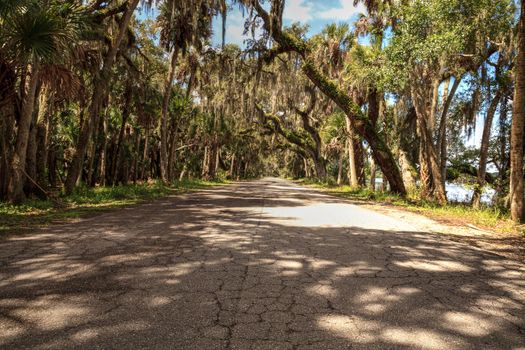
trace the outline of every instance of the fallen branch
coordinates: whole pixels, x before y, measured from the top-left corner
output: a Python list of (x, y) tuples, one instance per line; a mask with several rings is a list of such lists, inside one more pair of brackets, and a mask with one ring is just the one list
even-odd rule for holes
[(23, 169), (21, 169), (24, 174), (40, 191), (50, 200), (58, 207), (65, 207), (65, 204), (53, 196), (45, 190)]

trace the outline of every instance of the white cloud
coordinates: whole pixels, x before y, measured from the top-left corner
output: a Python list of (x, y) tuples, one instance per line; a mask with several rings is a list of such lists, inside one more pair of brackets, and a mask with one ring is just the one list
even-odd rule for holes
[(234, 17), (227, 17), (226, 38), (227, 42), (235, 43), (242, 46), (243, 41), (248, 37), (243, 35), (244, 29), (244, 19), (240, 16), (236, 16)]
[(283, 18), (292, 22), (300, 22), (304, 23), (310, 21), (313, 17), (313, 5), (309, 2), (305, 0), (287, 0), (285, 3), (285, 8), (283, 14)]
[[(242, 48), (245, 48), (244, 41), (247, 39), (252, 39), (252, 34), (250, 29), (248, 33), (244, 34), (245, 17), (243, 15), (239, 10), (235, 10), (228, 14), (226, 24), (226, 43), (231, 43), (236, 44)], [(214, 27), (214, 43), (217, 45), (221, 43), (222, 39), (222, 25), (220, 16), (215, 18)], [(255, 29), (255, 39), (261, 36), (262, 32), (260, 28)]]
[(328, 9), (319, 13), (319, 17), (324, 19), (341, 20), (341, 21), (349, 19), (356, 14), (361, 13), (366, 13), (366, 9), (362, 3), (360, 3), (355, 8), (353, 5), (353, 0), (339, 0), (339, 7), (335, 8)]

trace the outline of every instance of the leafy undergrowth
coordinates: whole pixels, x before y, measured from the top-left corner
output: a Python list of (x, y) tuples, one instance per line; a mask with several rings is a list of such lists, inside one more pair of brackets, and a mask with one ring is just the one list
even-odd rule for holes
[(184, 180), (175, 182), (171, 186), (164, 185), (160, 182), (150, 182), (141, 184), (109, 187), (99, 187), (93, 188), (81, 187), (69, 196), (62, 196), (55, 200), (29, 200), (21, 205), (16, 205), (0, 202), (0, 235), (11, 233), (23, 232), (33, 228), (54, 222), (67, 221), (65, 220), (91, 216), (101, 211), (122, 207), (190, 190), (201, 189), (227, 183), (223, 181)]
[(349, 186), (341, 186), (301, 179), (296, 182), (323, 190), (337, 196), (354, 200), (391, 205), (427, 216), (439, 222), (451, 224), (472, 225), (479, 228), (505, 234), (518, 234), (525, 235), (525, 231), (523, 225), (517, 225), (510, 220), (510, 215), (505, 209), (494, 207), (486, 207), (479, 209), (474, 209), (466, 204), (456, 203), (452, 203), (442, 206), (434, 202), (424, 201), (419, 199), (414, 195), (409, 195), (406, 199), (392, 193), (377, 191), (375, 192), (361, 188), (357, 189)]

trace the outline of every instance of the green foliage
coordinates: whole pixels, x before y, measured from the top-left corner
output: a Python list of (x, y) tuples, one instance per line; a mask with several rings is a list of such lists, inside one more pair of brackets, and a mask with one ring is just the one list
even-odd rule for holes
[(323, 140), (328, 145), (332, 140), (336, 139), (340, 142), (344, 142), (347, 136), (346, 129), (346, 116), (340, 111), (328, 115), (321, 131), (321, 136)]
[(45, 3), (36, 1), (26, 1), (24, 6), (6, 8), (2, 11), (3, 16), (0, 20), (0, 38), (2, 52), (11, 60), (26, 63), (37, 61), (55, 63), (62, 60), (72, 48), (71, 43), (77, 40), (88, 21), (81, 6), (73, 3), (58, 1), (50, 1)]
[(90, 188), (86, 186), (77, 188), (72, 195), (60, 197), (60, 202), (64, 204), (64, 208), (57, 208), (51, 200), (30, 200), (21, 205), (16, 205), (0, 202), (0, 235), (34, 227), (46, 224), (54, 221), (88, 216), (101, 211), (121, 207), (159, 198), (172, 194), (192, 190), (201, 189), (226, 183), (225, 181), (210, 181), (186, 179), (182, 181), (176, 181), (170, 186), (166, 186), (159, 182), (123, 186)]
[(393, 87), (403, 87), (409, 82), (411, 70), (416, 66), (424, 66), (429, 70), (433, 70), (435, 75), (439, 73), (439, 66), (447, 66), (449, 70), (454, 71), (465, 69), (466, 58), (480, 54), (486, 50), (486, 41), (498, 42), (502, 36), (510, 31), (514, 22), (513, 17), (514, 11), (513, 2), (509, 0), (499, 0), (495, 1), (485, 0), (417, 0), (408, 2), (394, 10), (395, 14), (399, 18), (390, 44), (386, 50), (386, 64), (383, 70), (386, 82)]

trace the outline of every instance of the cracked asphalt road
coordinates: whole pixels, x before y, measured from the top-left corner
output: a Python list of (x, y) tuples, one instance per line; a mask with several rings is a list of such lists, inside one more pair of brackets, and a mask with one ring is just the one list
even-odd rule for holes
[(278, 179), (265, 179), (179, 195), (101, 215), (75, 223), (56, 225), (30, 235), (10, 237), (0, 242), (0, 348), (6, 349), (306, 349), (525, 349), (525, 267), (520, 263), (449, 240), (445, 236), (424, 232), (408, 223)]

